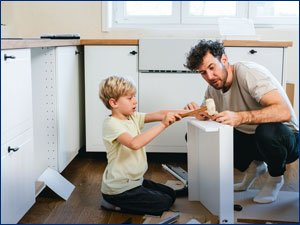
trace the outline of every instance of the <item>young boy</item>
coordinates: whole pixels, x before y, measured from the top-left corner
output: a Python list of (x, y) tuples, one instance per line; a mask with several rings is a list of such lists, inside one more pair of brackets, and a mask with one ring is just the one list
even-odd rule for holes
[[(137, 99), (135, 98), (136, 88), (132, 82), (122, 77), (112, 76), (102, 81), (100, 85), (100, 98), (106, 107), (111, 110), (112, 114), (104, 120), (103, 127), (103, 138), (107, 153), (108, 164), (103, 175), (101, 191), (102, 191), (102, 207), (107, 208), (107, 205), (112, 205), (118, 210), (131, 213), (140, 214), (160, 215), (172, 206), (176, 198), (174, 190), (169, 187), (143, 178), (148, 166), (145, 149), (144, 147), (170, 125), (181, 118), (178, 113), (188, 112), (185, 110), (180, 110), (170, 111), (166, 110), (148, 114), (136, 112)], [(161, 121), (162, 122), (143, 133), (140, 131), (147, 122)]]

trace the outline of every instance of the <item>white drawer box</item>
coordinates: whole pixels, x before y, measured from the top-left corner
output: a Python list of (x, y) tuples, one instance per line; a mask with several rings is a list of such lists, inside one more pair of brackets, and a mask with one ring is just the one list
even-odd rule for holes
[[(1, 144), (2, 144), (8, 141), (32, 127), (32, 105), (31, 72), (30, 49), (21, 49), (19, 50), (9, 50), (1, 51), (1, 138)], [(5, 55), (11, 57), (16, 57), (14, 58), (8, 58), (5, 60)]]
[(278, 48), (256, 47), (227, 47), (226, 46), (225, 51), (228, 57), (229, 61), (230, 64), (234, 64), (235, 62), (242, 61), (250, 61), (255, 62), (266, 67), (277, 79), (281, 85), (285, 85), (283, 83), (283, 64), (284, 48)]

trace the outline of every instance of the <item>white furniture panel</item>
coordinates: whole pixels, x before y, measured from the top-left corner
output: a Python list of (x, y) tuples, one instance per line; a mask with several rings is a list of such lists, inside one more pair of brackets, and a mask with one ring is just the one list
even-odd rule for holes
[(83, 70), (81, 61), (83, 52), (79, 55), (80, 49), (75, 46), (70, 46), (66, 47), (56, 47), (36, 48), (32, 49), (33, 104), (34, 123), (35, 169), (35, 181), (49, 167), (61, 173), (64, 169), (77, 154), (79, 149), (83, 146), (84, 127), (83, 126), (83, 100), (81, 96), (83, 85)]
[(200, 201), (212, 214), (219, 216), (219, 222), (232, 224), (234, 220), (233, 208), (234, 204), (233, 185), (233, 127), (225, 125), (212, 121), (189, 120), (188, 123), (188, 165), (189, 201)]
[(33, 156), (32, 108), (31, 72), (30, 49), (22, 49), (18, 50), (9, 50), (1, 51), (1, 138), (1, 223), (17, 223), (35, 202), (35, 193), (33, 168), (34, 154)]
[(86, 151), (98, 151), (102, 152), (106, 151), (105, 147), (102, 140), (102, 125), (104, 118), (110, 115), (110, 111), (103, 104), (99, 97), (99, 83), (105, 78), (113, 75), (128, 76), (132, 77), (138, 89), (137, 53), (138, 49), (137, 46), (85, 46), (85, 101), (86, 133)]
[[(139, 73), (139, 111), (148, 113), (166, 109), (184, 109), (187, 103), (194, 101), (199, 103), (199, 100), (204, 98), (205, 91), (207, 87), (207, 83), (202, 78), (200, 74), (184, 73)], [(184, 120), (173, 124), (146, 146), (146, 150), (149, 152), (186, 152), (186, 144), (185, 140), (186, 126), (185, 118)], [(154, 126), (154, 123), (146, 124), (144, 130)]]
[(45, 48), (36, 48), (32, 49), (32, 80), (33, 102), (33, 115), (34, 119), (33, 123), (34, 131), (34, 143), (35, 165), (35, 180), (46, 170), (48, 166), (54, 169), (57, 169), (57, 131), (56, 98), (57, 100), (55, 68), (55, 48), (51, 47)]
[(242, 61), (252, 61), (264, 66), (276, 77), (280, 84), (284, 86), (283, 72), (284, 58), (284, 48), (250, 47), (227, 47), (226, 46), (225, 51), (228, 57), (229, 61), (230, 64), (234, 64), (235, 62)]

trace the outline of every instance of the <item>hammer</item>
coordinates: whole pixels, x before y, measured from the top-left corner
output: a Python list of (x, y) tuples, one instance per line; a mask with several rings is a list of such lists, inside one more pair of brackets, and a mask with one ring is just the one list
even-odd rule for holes
[(216, 112), (215, 103), (213, 99), (211, 98), (207, 98), (205, 102), (206, 106), (203, 106), (196, 110), (182, 114), (179, 115), (182, 117), (182, 118), (193, 115), (198, 113), (203, 112), (207, 110), (207, 113), (210, 115), (214, 115)]

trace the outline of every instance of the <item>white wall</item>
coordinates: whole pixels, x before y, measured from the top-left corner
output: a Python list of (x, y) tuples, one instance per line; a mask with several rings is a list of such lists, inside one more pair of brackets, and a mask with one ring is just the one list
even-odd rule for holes
[[(82, 39), (102, 39), (106, 38), (123, 39), (138, 39), (142, 37), (168, 37), (172, 38), (177, 37), (200, 38), (219, 38), (218, 32), (214, 31), (210, 31), (206, 32), (194, 30), (190, 31), (181, 31), (177, 32), (171, 31), (167, 31), (151, 32), (131, 30), (116, 31), (105, 33), (101, 31), (101, 2), (99, 1), (10, 1), (1, 1), (1, 22), (8, 25), (2, 29), (2, 37), (12, 37), (37, 38), (44, 33), (79, 33)], [(299, 26), (296, 28), (288, 28), (282, 29), (262, 28), (255, 30), (262, 40), (288, 40), (293, 41), (293, 47), (288, 49), (288, 61), (287, 59), (288, 74), (286, 79), (296, 85), (295, 92), (295, 99), (294, 106), (297, 117), (299, 118)]]

